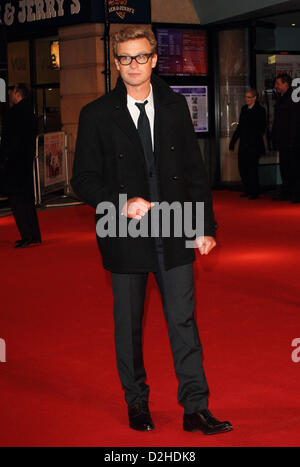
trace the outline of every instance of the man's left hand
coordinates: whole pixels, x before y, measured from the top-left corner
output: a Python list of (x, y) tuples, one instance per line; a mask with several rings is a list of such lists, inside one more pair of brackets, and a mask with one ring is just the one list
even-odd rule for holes
[(201, 236), (195, 239), (195, 247), (197, 247), (198, 248), (201, 255), (205, 255), (209, 254), (212, 249), (216, 246), (216, 242), (214, 237), (208, 236)]

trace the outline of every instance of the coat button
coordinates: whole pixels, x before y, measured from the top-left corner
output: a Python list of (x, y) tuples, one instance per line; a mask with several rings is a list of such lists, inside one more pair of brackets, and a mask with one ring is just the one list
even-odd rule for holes
[(124, 154), (119, 154), (119, 158), (122, 159), (124, 156)]
[(174, 151), (175, 149), (174, 145), (173, 147), (172, 145), (170, 148), (171, 151)]
[(124, 184), (120, 184), (120, 188), (122, 189), (126, 187), (125, 186)]
[(176, 175), (171, 178), (174, 180), (179, 180), (179, 176), (177, 175)]

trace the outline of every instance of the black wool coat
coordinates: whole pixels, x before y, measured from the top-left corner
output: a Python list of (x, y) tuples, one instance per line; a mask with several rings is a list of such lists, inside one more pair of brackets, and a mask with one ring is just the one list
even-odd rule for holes
[(300, 149), (300, 102), (294, 102), (292, 98), (293, 90), (291, 86), (283, 95), (278, 97), (275, 105), (274, 114), (274, 118), (272, 130), (272, 137), (274, 148), (279, 150), (292, 149)]
[(5, 120), (1, 141), (0, 152), (0, 163), (2, 167), (2, 174), (1, 192), (8, 195), (16, 195), (33, 197), (33, 162), (35, 155), (35, 142), (37, 125), (32, 105), (29, 101), (23, 99), (8, 110)]
[[(117, 209), (117, 217), (122, 206), (118, 205), (119, 193), (126, 194), (127, 198), (141, 197), (149, 201), (150, 195), (145, 157), (139, 135), (127, 107), (127, 91), (120, 77), (115, 88), (112, 92), (90, 103), (83, 108), (80, 115), (73, 172), (71, 184), (78, 197), (96, 209), (99, 202), (107, 201), (112, 202)], [(205, 202), (205, 235), (215, 236), (215, 226), (212, 205), (212, 198), (204, 166), (185, 98), (173, 92), (167, 84), (156, 75), (152, 75), (151, 81), (153, 90), (155, 111), (154, 132), (154, 153), (160, 193), (160, 201), (174, 202), (195, 201)], [(129, 235), (127, 238), (115, 237), (97, 238), (104, 268), (114, 272), (127, 273), (157, 271), (157, 263), (154, 238), (137, 237), (132, 239)], [(164, 237), (163, 242), (164, 257), (166, 269), (189, 263), (195, 260), (194, 249), (184, 247), (186, 238), (174, 237), (171, 232), (170, 238)]]
[(236, 142), (239, 138), (239, 155), (243, 155), (244, 152), (253, 154), (253, 156), (265, 154), (265, 147), (263, 138), (266, 128), (266, 110), (257, 102), (250, 110), (246, 104), (242, 107), (239, 119), (239, 123), (232, 137), (230, 144), (230, 148), (233, 149)]

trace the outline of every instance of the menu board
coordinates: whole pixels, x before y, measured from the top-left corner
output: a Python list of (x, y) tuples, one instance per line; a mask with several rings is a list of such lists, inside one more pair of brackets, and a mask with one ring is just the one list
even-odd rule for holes
[(158, 59), (158, 75), (195, 76), (203, 76), (207, 75), (207, 42), (206, 31), (203, 30), (191, 29), (157, 28)]
[(196, 132), (208, 132), (208, 90), (207, 86), (171, 86), (174, 92), (178, 92), (184, 95), (187, 101), (189, 108), (195, 131)]

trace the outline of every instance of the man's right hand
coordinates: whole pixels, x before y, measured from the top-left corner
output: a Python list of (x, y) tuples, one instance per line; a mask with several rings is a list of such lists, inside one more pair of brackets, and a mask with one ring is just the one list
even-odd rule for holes
[(154, 203), (148, 202), (148, 201), (142, 198), (138, 197), (133, 197), (135, 198), (130, 198), (125, 204), (122, 209), (121, 213), (125, 216), (131, 218), (133, 218), (139, 220), (156, 204)]

